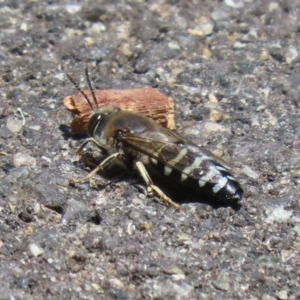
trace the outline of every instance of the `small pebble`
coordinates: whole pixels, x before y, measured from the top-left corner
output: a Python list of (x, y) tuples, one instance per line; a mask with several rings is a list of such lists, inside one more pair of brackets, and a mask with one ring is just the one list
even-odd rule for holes
[(28, 24), (26, 22), (22, 22), (20, 26), (20, 30), (25, 32), (28, 31)]
[(223, 114), (219, 111), (215, 110), (211, 110), (211, 111), (209, 115), (209, 120), (213, 122), (218, 122), (222, 120), (223, 118)]
[(102, 32), (106, 31), (106, 27), (103, 23), (99, 22), (97, 23), (95, 23), (90, 27), (89, 32), (93, 35), (97, 35), (101, 33)]
[(29, 153), (25, 152), (19, 152), (13, 155), (13, 164), (15, 167), (26, 166), (32, 166), (36, 165), (37, 162), (35, 158), (29, 155)]
[(251, 178), (256, 179), (259, 177), (259, 174), (257, 173), (248, 166), (244, 166), (242, 170), (242, 172), (246, 174), (247, 176)]
[(69, 4), (65, 5), (65, 10), (70, 14), (75, 14), (80, 11), (82, 7), (80, 6), (82, 5), (72, 4)]
[(95, 44), (95, 40), (89, 37), (86, 37), (85, 40), (85, 46), (88, 47), (93, 46)]
[(293, 213), (291, 210), (285, 210), (284, 207), (280, 206), (277, 207), (268, 211), (270, 212), (267, 212), (268, 216), (266, 220), (267, 222), (271, 223), (276, 222), (280, 223), (288, 221), (291, 217)]
[(203, 131), (206, 132), (230, 132), (230, 130), (224, 126), (223, 125), (212, 122), (205, 122), (204, 126), (203, 127)]
[(166, 274), (175, 275), (173, 274), (179, 275), (183, 275), (184, 273), (182, 269), (181, 270), (178, 266), (172, 265), (168, 265), (170, 266), (165, 266), (164, 265), (163, 270)]
[(264, 294), (261, 299), (264, 300), (276, 300), (276, 298), (271, 296), (267, 294)]
[(120, 280), (116, 278), (111, 278), (113, 279), (109, 279), (109, 283), (115, 288), (117, 289), (121, 289), (125, 286), (124, 285)]
[(242, 49), (246, 47), (247, 45), (248, 44), (238, 41), (236, 41), (233, 45), (233, 49)]
[(229, 276), (226, 274), (220, 274), (218, 278), (214, 283), (214, 284), (216, 288), (224, 291), (228, 291), (230, 288)]
[(89, 207), (85, 204), (85, 203), (74, 200), (70, 200), (68, 203), (67, 207), (62, 217), (62, 223), (65, 224), (77, 217), (77, 214), (81, 213), (88, 210)]
[(140, 212), (136, 210), (131, 210), (129, 214), (129, 218), (132, 220), (139, 219), (141, 216)]
[(214, 10), (211, 14), (211, 18), (215, 21), (222, 20), (229, 18), (229, 13), (223, 10), (222, 10), (216, 9), (218, 10)]
[(300, 235), (300, 225), (296, 225), (293, 229), (293, 231), (295, 231), (298, 235), (299, 237)]
[(286, 52), (285, 55), (285, 59), (288, 64), (291, 64), (297, 57), (298, 59), (298, 53), (297, 49), (293, 46), (290, 46)]
[(12, 116), (7, 118), (6, 126), (10, 131), (14, 133), (18, 133), (22, 131), (24, 124), (23, 125), (23, 120), (21, 120)]
[(282, 291), (278, 291), (276, 294), (277, 298), (281, 300), (284, 300), (288, 299), (288, 294), (286, 290), (280, 290)]
[(186, 276), (183, 274), (173, 274), (172, 276), (174, 280), (179, 280), (177, 281), (181, 280), (184, 280)]
[(271, 1), (271, 2), (268, 7), (268, 11), (270, 12), (275, 11), (279, 8), (279, 3), (274, 2), (276, 1)]
[(172, 41), (168, 43), (168, 47), (172, 50), (179, 50), (180, 48), (180, 47), (177, 41)]
[(226, 0), (224, 1), (227, 6), (234, 8), (242, 8), (244, 5), (242, 0)]
[(217, 97), (213, 94), (210, 93), (208, 96), (209, 101), (212, 103), (213, 103), (217, 104), (218, 102), (218, 101)]
[(201, 24), (195, 28), (191, 29), (188, 29), (188, 33), (193, 36), (207, 36), (213, 33), (214, 26), (213, 23), (209, 22), (207, 23), (205, 23)]
[(44, 250), (39, 246), (35, 243), (30, 243), (28, 246), (28, 252), (29, 256), (32, 256), (36, 257), (44, 253)]

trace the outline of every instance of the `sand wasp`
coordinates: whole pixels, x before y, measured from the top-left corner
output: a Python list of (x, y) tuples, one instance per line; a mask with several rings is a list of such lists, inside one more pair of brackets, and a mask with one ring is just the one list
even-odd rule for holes
[(89, 138), (79, 147), (78, 152), (81, 153), (86, 145), (91, 142), (102, 151), (105, 157), (97, 167), (82, 180), (90, 178), (99, 171), (103, 170), (109, 165), (116, 162), (122, 163), (128, 170), (138, 172), (146, 183), (148, 190), (156, 193), (161, 199), (179, 209), (179, 205), (171, 200), (161, 189), (154, 184), (149, 174), (153, 168), (166, 178), (181, 185), (222, 201), (237, 203), (242, 197), (243, 191), (240, 185), (224, 162), (218, 158), (209, 151), (186, 140), (178, 134), (161, 126), (151, 119), (141, 114), (135, 112), (122, 110), (118, 108), (109, 106), (97, 109), (97, 101), (92, 88), (87, 69), (86, 70), (86, 76), (88, 84), (93, 96), (93, 104), (72, 78), (68, 75), (70, 80), (85, 97), (94, 113), (90, 118), (87, 125), (87, 131)]

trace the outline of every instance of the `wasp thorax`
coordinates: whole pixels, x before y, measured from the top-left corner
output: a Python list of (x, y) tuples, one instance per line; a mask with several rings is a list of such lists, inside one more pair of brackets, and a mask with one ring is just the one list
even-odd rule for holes
[(135, 134), (140, 134), (144, 132), (151, 132), (156, 131), (161, 127), (157, 123), (143, 115), (139, 114), (129, 111), (125, 111), (119, 110), (111, 116), (106, 124), (105, 129), (105, 136), (107, 139), (113, 137), (116, 132), (120, 132)]

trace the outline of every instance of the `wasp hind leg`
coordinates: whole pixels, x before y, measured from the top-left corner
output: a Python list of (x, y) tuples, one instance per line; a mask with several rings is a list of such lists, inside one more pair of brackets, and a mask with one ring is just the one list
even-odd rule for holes
[(97, 173), (102, 170), (103, 170), (111, 163), (116, 159), (120, 158), (123, 154), (120, 152), (118, 152), (111, 155), (105, 159), (92, 171), (84, 177), (83, 178), (78, 180), (74, 180), (74, 179), (70, 181), (72, 184), (79, 184), (85, 182), (89, 180)]
[(169, 205), (171, 205), (175, 207), (176, 209), (180, 209), (180, 205), (179, 205), (173, 201), (162, 192), (158, 187), (154, 185), (151, 178), (146, 169), (144, 165), (141, 161), (137, 161), (136, 164), (136, 166), (140, 174), (145, 182), (147, 186), (148, 193), (155, 192), (159, 197), (162, 200)]

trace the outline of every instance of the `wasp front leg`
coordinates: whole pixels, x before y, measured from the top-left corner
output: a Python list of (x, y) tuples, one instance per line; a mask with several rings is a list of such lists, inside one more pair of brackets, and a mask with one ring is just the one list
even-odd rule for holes
[[(98, 172), (101, 170), (103, 170), (107, 164), (106, 162), (108, 159), (109, 163), (112, 159), (110, 159), (111, 156), (108, 157), (104, 160), (97, 166), (96, 164), (92, 163), (88, 160), (86, 158), (84, 154), (83, 155), (83, 150), (86, 145), (91, 142), (93, 144), (99, 149), (104, 150), (102, 146), (93, 138), (88, 138), (79, 146), (76, 152), (77, 156), (78, 154), (87, 166), (88, 165), (91, 167), (95, 167), (96, 165), (96, 168), (83, 178), (82, 178), (78, 180), (72, 179), (71, 178), (70, 183), (75, 184), (79, 184), (85, 182), (90, 179)], [(115, 155), (112, 155), (114, 160), (115, 156)]]
[(72, 183), (75, 184), (79, 184), (87, 181), (92, 178), (95, 174), (102, 170), (103, 170), (111, 163), (115, 160), (123, 156), (123, 153), (119, 152), (118, 152), (111, 155), (102, 161), (96, 168), (83, 178), (78, 180), (72, 180)]
[(151, 193), (152, 191), (156, 193), (159, 197), (162, 200), (168, 204), (173, 206), (177, 209), (180, 209), (180, 206), (164, 194), (158, 187), (154, 185), (151, 178), (146, 169), (144, 165), (141, 161), (137, 161), (136, 164), (136, 166), (140, 174), (145, 182), (146, 183), (148, 192)]
[(83, 150), (88, 143), (92, 143), (93, 144), (99, 149), (102, 151), (104, 150), (97, 142), (94, 138), (88, 138), (79, 146), (76, 152), (76, 155), (79, 155), (81, 159), (84, 163), (84, 164), (89, 166), (90, 168), (94, 168), (98, 165), (97, 164), (89, 160), (83, 152), (84, 152)]

